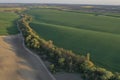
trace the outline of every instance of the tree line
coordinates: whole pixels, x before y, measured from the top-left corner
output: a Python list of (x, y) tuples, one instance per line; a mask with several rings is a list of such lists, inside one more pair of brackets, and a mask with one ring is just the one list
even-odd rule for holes
[(39, 36), (38, 35), (30, 26), (31, 25), (29, 25), (32, 20), (32, 17), (26, 14), (22, 15), (21, 14), (21, 18), (18, 22), (19, 27), (22, 32), (24, 39), (25, 45), (29, 48), (34, 50), (39, 53), (38, 54), (38, 55), (42, 55), (45, 56), (45, 60), (46, 59), (53, 64), (50, 65), (50, 68), (51, 72), (56, 73), (54, 72), (63, 70), (69, 72), (76, 72), (81, 73), (81, 76), (86, 80), (120, 80), (120, 73), (113, 73), (105, 69), (95, 65), (90, 59), (90, 55), (89, 52), (86, 56), (82, 55), (78, 55), (71, 51), (72, 50), (67, 50), (62, 48), (56, 47), (51, 40), (47, 41), (42, 38)]

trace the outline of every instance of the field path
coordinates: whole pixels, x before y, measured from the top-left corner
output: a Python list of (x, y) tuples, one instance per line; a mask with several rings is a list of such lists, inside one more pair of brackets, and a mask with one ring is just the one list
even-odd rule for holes
[(31, 53), (28, 49), (24, 47), (23, 42), (21, 35), (13, 35), (15, 36), (11, 35), (13, 36), (1, 36), (0, 39), (0, 80), (55, 80), (55, 79), (46, 68), (40, 58), (39, 58), (35, 55)]

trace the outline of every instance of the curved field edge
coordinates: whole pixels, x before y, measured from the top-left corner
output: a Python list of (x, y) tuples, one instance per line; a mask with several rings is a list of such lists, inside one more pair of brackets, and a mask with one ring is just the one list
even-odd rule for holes
[[(53, 63), (54, 64), (52, 64), (50, 69), (54, 72), (54, 70), (63, 69), (67, 71), (77, 72), (82, 73), (82, 77), (85, 79), (92, 80), (90, 79), (101, 80), (120, 80), (119, 75), (119, 73), (117, 73), (113, 74), (112, 72), (108, 71), (105, 69), (94, 65), (90, 60), (90, 56), (88, 53), (87, 56), (85, 56), (75, 55), (73, 52), (66, 50), (65, 49), (56, 47), (51, 41), (46, 41), (42, 38), (37, 35), (35, 31), (30, 28), (29, 23), (31, 21), (31, 17), (30, 17), (26, 15), (24, 15), (22, 19), (19, 22), (19, 26), (21, 30), (23, 33), (24, 39), (25, 37), (25, 42), (28, 47), (33, 49), (38, 52), (40, 51), (39, 55), (46, 55), (46, 59), (47, 59)], [(72, 65), (70, 65), (71, 63), (72, 60)]]
[(53, 41), (56, 45), (60, 47), (64, 47), (66, 49), (73, 50), (75, 53), (80, 54), (85, 54), (89, 52), (91, 55), (93, 61), (98, 65), (106, 68), (113, 71), (119, 71), (120, 64), (119, 66), (118, 62), (120, 62), (119, 56), (120, 48), (119, 50), (120, 44), (120, 37), (119, 35), (110, 33), (102, 32), (87, 30), (74, 28), (70, 28), (65, 26), (51, 24), (43, 23), (33, 23), (35, 22), (31, 23), (31, 27), (42, 37), (46, 39), (47, 40), (53, 40)]
[(15, 22), (19, 17), (16, 13), (8, 12), (0, 12), (0, 35), (6, 35), (17, 34), (18, 32), (16, 25), (16, 22)]
[(106, 16), (95, 16), (94, 14), (90, 14), (78, 13), (62, 11), (47, 9), (34, 9), (30, 10), (29, 9), (26, 13), (30, 14), (33, 18), (33, 23), (32, 21), (31, 26), (39, 35), (48, 40), (53, 40), (53, 41), (57, 46), (72, 50), (76, 53), (79, 54), (85, 54), (89, 52), (91, 55), (92, 59), (95, 63), (96, 64), (102, 67), (104, 67), (115, 72), (116, 71), (120, 71), (119, 66), (120, 68), (120, 64), (118, 64), (120, 61), (119, 57), (120, 55), (120, 51), (119, 46), (120, 42), (120, 38), (119, 31), (120, 33), (119, 26), (120, 25), (119, 23), (120, 19), (118, 18)]

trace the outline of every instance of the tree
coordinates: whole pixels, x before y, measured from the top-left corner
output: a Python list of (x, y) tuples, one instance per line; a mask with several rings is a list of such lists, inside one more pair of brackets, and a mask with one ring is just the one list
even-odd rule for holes
[(87, 61), (90, 61), (90, 53), (87, 53), (86, 58)]
[(120, 73), (116, 72), (110, 80), (120, 80)]
[(50, 66), (50, 71), (53, 73), (55, 73), (55, 66), (56, 65), (52, 64)]
[(59, 57), (58, 62), (61, 67), (64, 66), (65, 62), (64, 64), (65, 60), (65, 58), (60, 58)]
[(95, 79), (96, 80), (107, 80), (111, 79), (111, 78), (113, 75), (113, 73), (109, 71), (106, 70), (106, 69), (98, 67), (99, 68), (96, 68), (94, 75), (96, 76)]
[(40, 47), (40, 45), (39, 41), (35, 38), (34, 37), (31, 41), (31, 47), (35, 48), (35, 49)]

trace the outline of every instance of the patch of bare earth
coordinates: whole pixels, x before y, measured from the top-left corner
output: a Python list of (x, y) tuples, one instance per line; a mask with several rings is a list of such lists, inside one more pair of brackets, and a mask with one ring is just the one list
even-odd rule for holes
[(40, 61), (41, 60), (39, 60), (34, 56), (29, 53), (30, 52), (25, 49), (24, 48), (22, 44), (23, 44), (23, 43), (21, 35), (17, 35), (13, 36), (1, 36), (0, 39), (0, 80), (53, 80), (53, 79), (48, 73)]
[[(48, 73), (48, 70), (47, 72), (45, 68), (42, 64), (44, 63), (41, 63), (41, 58), (39, 61), (35, 56), (31, 55), (29, 51), (28, 51), (23, 47), (23, 43), (21, 35), (15, 35), (13, 36), (0, 36), (0, 80), (83, 80), (80, 78), (80, 74), (68, 73), (58, 73), (54, 75), (55, 77), (55, 78)], [(48, 66), (47, 64), (46, 66)]]
[[(29, 64), (25, 59), (18, 56), (15, 49), (19, 47), (16, 47), (13, 45), (18, 43), (13, 43), (13, 40), (16, 39), (16, 36), (6, 36), (8, 37), (4, 36), (1, 36), (0, 39), (0, 80), (36, 80), (34, 76), (35, 72), (35, 70), (33, 70)], [(22, 50), (23, 49), (19, 48), (20, 49)], [(23, 54), (22, 52), (21, 53)]]

